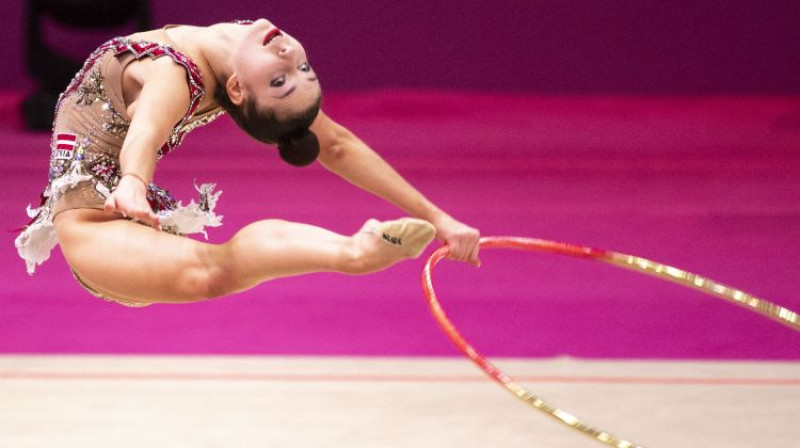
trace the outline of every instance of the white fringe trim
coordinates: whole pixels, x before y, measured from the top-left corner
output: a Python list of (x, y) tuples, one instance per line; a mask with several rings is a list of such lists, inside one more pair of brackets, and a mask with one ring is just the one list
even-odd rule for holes
[(30, 218), (38, 218), (21, 233), (15, 240), (15, 246), (21, 258), (25, 260), (28, 274), (32, 275), (35, 271), (36, 266), (40, 265), (50, 257), (50, 253), (57, 243), (51, 215), (52, 206), (59, 197), (70, 188), (74, 188), (80, 182), (92, 180), (93, 176), (87, 174), (80, 161), (73, 161), (69, 168), (69, 172), (52, 181), (45, 190), (44, 195), (47, 198), (45, 204), (40, 207), (33, 209), (29, 203), (27, 207), (27, 213)]
[[(33, 274), (37, 266), (49, 259), (52, 250), (57, 242), (51, 215), (51, 208), (60, 195), (70, 188), (74, 187), (81, 181), (94, 179), (89, 175), (85, 175), (73, 165), (70, 173), (53, 181), (46, 191), (47, 202), (41, 207), (33, 209), (28, 204), (27, 211), (30, 218), (40, 217), (26, 228), (15, 240), (15, 245), (20, 257), (25, 260), (28, 274)], [(176, 209), (158, 212), (163, 227), (176, 233), (184, 235), (195, 233), (202, 233), (207, 240), (208, 237), (204, 227), (216, 227), (221, 226), (222, 216), (214, 214), (214, 210), (222, 191), (212, 192), (217, 185), (213, 183), (206, 183), (198, 187), (194, 185), (200, 196), (199, 204), (192, 200), (188, 205), (184, 206), (178, 201)]]
[(80, 182), (95, 179), (92, 175), (88, 174), (79, 161), (73, 161), (70, 167), (69, 173), (63, 175), (52, 181), (44, 196), (51, 196), (55, 200), (62, 194), (71, 188), (73, 188)]
[(52, 222), (48, 219), (41, 222), (36, 222), (27, 227), (15, 240), (15, 245), (20, 256), (25, 260), (28, 274), (32, 275), (35, 271), (36, 266), (41, 264), (49, 258), (52, 250), (56, 244), (56, 236)]
[[(202, 233), (207, 240), (208, 236), (204, 227), (218, 227), (222, 225), (221, 221), (223, 217), (214, 213), (214, 209), (222, 191), (212, 192), (217, 185), (213, 183), (206, 183), (198, 187), (195, 183), (195, 189), (200, 193), (200, 202), (196, 204), (193, 199), (188, 205), (184, 206), (179, 201), (176, 209), (158, 212), (162, 226), (179, 234), (185, 235), (195, 233)], [(205, 210), (200, 204), (205, 204), (208, 210)]]

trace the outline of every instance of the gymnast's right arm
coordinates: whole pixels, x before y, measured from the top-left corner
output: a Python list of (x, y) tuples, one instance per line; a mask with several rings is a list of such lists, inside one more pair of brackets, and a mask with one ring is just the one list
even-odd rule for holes
[(121, 178), (117, 187), (107, 199), (104, 207), (106, 211), (121, 214), (126, 217), (136, 219), (155, 228), (160, 228), (159, 218), (152, 210), (146, 198), (147, 184), (153, 179), (158, 150), (167, 140), (173, 128), (183, 117), (189, 107), (190, 97), (184, 69), (167, 58), (134, 62), (128, 67), (125, 82), (141, 86), (138, 96), (128, 107), (131, 123), (121, 149), (120, 158)]

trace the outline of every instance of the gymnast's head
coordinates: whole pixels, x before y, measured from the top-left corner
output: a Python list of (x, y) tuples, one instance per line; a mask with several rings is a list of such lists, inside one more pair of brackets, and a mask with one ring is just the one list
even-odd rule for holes
[(246, 27), (241, 38), (231, 50), (230, 67), (232, 71), (225, 79), (220, 79), (214, 94), (216, 102), (230, 115), (237, 125), (254, 138), (267, 144), (277, 144), (282, 158), (294, 166), (305, 166), (315, 161), (320, 151), (318, 138), (308, 129), (320, 111), (321, 89), (317, 77), (309, 62), (304, 48), (299, 42), (264, 19), (261, 19)]

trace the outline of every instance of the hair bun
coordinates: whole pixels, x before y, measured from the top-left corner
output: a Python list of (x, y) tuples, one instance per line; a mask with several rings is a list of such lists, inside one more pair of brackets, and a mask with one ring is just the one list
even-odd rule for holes
[(279, 152), (282, 159), (288, 163), (295, 166), (305, 166), (310, 164), (317, 159), (320, 152), (319, 142), (316, 135), (308, 129), (302, 129), (294, 134), (281, 138), (278, 145)]

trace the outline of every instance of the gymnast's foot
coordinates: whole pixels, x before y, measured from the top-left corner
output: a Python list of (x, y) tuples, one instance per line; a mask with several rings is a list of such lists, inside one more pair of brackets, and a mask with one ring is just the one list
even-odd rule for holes
[(361, 257), (371, 265), (374, 264), (377, 269), (389, 266), (404, 259), (419, 257), (434, 238), (436, 232), (434, 226), (428, 222), (420, 219), (408, 218), (403, 218), (397, 220), (381, 222), (374, 219), (369, 219), (353, 237), (359, 249)]

